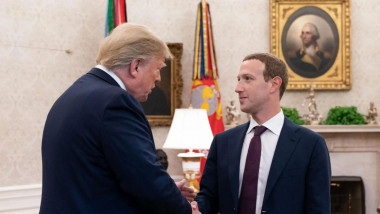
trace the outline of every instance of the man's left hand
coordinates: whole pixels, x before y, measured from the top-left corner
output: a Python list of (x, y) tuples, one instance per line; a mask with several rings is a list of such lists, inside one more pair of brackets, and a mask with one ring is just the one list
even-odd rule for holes
[(192, 202), (194, 199), (196, 195), (197, 194), (195, 194), (193, 189), (187, 186), (185, 186), (185, 184), (186, 180), (184, 179), (180, 180), (182, 181), (176, 182), (176, 184), (178, 188), (181, 192), (184, 197), (190, 202)]

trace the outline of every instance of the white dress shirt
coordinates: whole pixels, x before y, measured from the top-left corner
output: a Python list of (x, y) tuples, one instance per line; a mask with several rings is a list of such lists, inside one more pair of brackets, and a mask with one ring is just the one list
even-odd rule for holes
[(122, 81), (121, 80), (115, 73), (108, 70), (105, 66), (101, 65), (96, 65), (98, 66), (94, 66), (99, 69), (100, 69), (109, 75), (119, 84), (122, 89), (126, 90), (126, 88)]
[[(255, 213), (260, 214), (261, 212), (266, 186), (269, 173), (273, 157), (275, 150), (279, 137), (281, 131), (284, 123), (284, 115), (281, 109), (281, 111), (270, 119), (261, 125), (263, 125), (268, 129), (261, 134), (261, 139), (262, 145), (260, 162), (257, 193), (256, 209)], [(251, 118), (249, 127), (246, 134), (243, 145), (241, 155), (240, 161), (239, 180), (239, 197), (240, 195), (243, 177), (246, 161), (248, 150), (250, 142), (254, 135), (253, 128), (259, 125), (253, 118)]]

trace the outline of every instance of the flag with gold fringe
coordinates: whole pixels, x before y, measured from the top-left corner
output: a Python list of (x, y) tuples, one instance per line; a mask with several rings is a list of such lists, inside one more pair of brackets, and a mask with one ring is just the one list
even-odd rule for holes
[(109, 35), (115, 27), (125, 22), (127, 22), (127, 13), (125, 0), (108, 0), (108, 4), (106, 17), (105, 32), (105, 37)]
[[(197, 14), (196, 24), (195, 47), (192, 89), (191, 102), (192, 108), (199, 108), (207, 110), (209, 122), (214, 135), (220, 132), (224, 131), (223, 117), (221, 103), (221, 98), (217, 82), (218, 74), (214, 43), (209, 5), (205, 0), (201, 0), (198, 7)], [(205, 162), (205, 159), (201, 159), (201, 172), (202, 174)]]

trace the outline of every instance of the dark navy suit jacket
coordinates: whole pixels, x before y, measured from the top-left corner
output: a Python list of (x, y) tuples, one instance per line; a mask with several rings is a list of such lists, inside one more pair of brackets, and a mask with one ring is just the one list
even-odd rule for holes
[(75, 82), (54, 104), (47, 117), (42, 140), (43, 177), (42, 198), (40, 214), (73, 214), (77, 213), (90, 214), (107, 214), (170, 213), (191, 213), (191, 207), (157, 159), (155, 146), (150, 127), (139, 102), (119, 86), (114, 79), (100, 69), (94, 68)]
[[(267, 182), (261, 213), (272, 214), (327, 214), (331, 212), (330, 207), (330, 182), (331, 174), (329, 154), (324, 139), (319, 135), (303, 127), (296, 125), (286, 118), (276, 147)], [(216, 135), (212, 143), (208, 156), (200, 185), (200, 192), (195, 199), (198, 203), (200, 211), (204, 214), (233, 214), (238, 212), (239, 176), (240, 159), (243, 142), (250, 123), (246, 123), (232, 129)]]

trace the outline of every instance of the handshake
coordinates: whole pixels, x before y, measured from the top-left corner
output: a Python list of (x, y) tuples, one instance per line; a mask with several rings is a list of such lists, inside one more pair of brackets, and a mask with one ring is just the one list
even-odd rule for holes
[(185, 179), (182, 180), (176, 183), (176, 184), (178, 188), (181, 192), (184, 197), (188, 200), (191, 205), (192, 210), (192, 214), (201, 214), (201, 212), (199, 211), (197, 203), (194, 199), (196, 195), (194, 192), (194, 191), (192, 188), (185, 186)]

